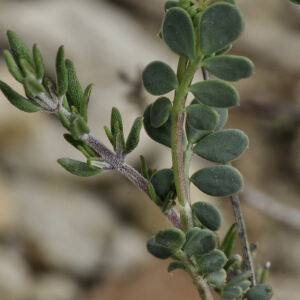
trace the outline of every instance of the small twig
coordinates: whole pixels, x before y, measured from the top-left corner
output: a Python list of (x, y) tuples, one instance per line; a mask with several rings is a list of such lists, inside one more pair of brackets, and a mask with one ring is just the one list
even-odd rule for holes
[[(243, 258), (245, 262), (246, 268), (252, 272), (251, 280), (253, 286), (256, 286), (255, 273), (252, 258), (248, 239), (247, 234), (245, 223), (244, 221), (239, 198), (238, 194), (234, 194), (231, 198), (236, 221), (238, 228), (242, 250)], [(205, 68), (201, 67), (203, 76), (204, 81), (205, 80), (210, 80), (208, 71)]]

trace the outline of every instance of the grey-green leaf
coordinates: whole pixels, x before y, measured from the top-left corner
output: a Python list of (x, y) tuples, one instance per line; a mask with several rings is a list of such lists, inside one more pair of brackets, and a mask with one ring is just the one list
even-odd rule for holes
[(169, 119), (172, 108), (172, 104), (170, 100), (166, 97), (160, 97), (152, 104), (150, 114), (151, 125), (155, 128), (159, 128), (160, 127), (167, 122), (168, 118)]
[(219, 230), (221, 226), (222, 218), (221, 214), (217, 208), (213, 205), (207, 202), (197, 202), (191, 207), (193, 207), (193, 211), (198, 220), (200, 221), (202, 225), (203, 225), (209, 229), (215, 231)]
[(228, 109), (220, 108), (215, 108), (215, 109), (219, 116), (219, 120), (217, 125), (215, 129), (215, 131), (222, 129), (225, 124), (226, 124), (228, 117)]
[(196, 259), (197, 265), (201, 273), (206, 274), (220, 270), (226, 263), (227, 259), (223, 252), (217, 249), (213, 249), (210, 253), (200, 256), (197, 256)]
[(40, 107), (37, 106), (32, 103), (27, 99), (22, 96), (15, 91), (5, 83), (1, 81), (0, 82), (0, 88), (3, 93), (9, 101), (12, 104), (19, 109), (25, 112), (36, 112), (40, 110)]
[(273, 295), (271, 287), (267, 285), (261, 284), (251, 288), (247, 293), (246, 295), (246, 299), (251, 300), (267, 300), (271, 299), (272, 295)]
[(243, 294), (243, 291), (241, 287), (237, 286), (233, 286), (227, 287), (227, 285), (223, 291), (222, 295), (222, 299), (227, 300), (235, 300), (235, 299)]
[(155, 241), (154, 237), (151, 237), (147, 242), (147, 249), (151, 254), (157, 258), (161, 259), (165, 259), (169, 258), (172, 254), (170, 250), (162, 246), (158, 245)]
[(194, 28), (193, 23), (189, 14), (183, 9), (179, 7), (175, 7), (167, 10), (163, 23), (163, 38), (166, 43), (172, 51), (181, 56), (183, 56), (189, 59), (193, 59), (195, 55), (195, 32)]
[(17, 64), (20, 66), (19, 63), (21, 57), (24, 57), (32, 66), (34, 65), (33, 60), (31, 56), (31, 54), (29, 50), (17, 34), (11, 31), (7, 31), (7, 35), (11, 51), (14, 58)]
[(22, 83), (23, 79), (23, 75), (21, 73), (19, 68), (10, 52), (8, 50), (4, 50), (3, 52), (7, 66), (10, 72), (14, 78), (18, 81)]
[(70, 106), (75, 106), (80, 112), (81, 101), (83, 101), (83, 91), (81, 86), (77, 77), (76, 71), (72, 61), (71, 61), (67, 59), (65, 62), (66, 67), (68, 72), (68, 87), (67, 96), (68, 102)]
[(164, 247), (168, 249), (172, 252), (176, 251), (182, 248), (185, 242), (185, 234), (180, 230), (176, 228), (165, 228), (167, 229), (160, 230), (155, 236), (155, 242), (159, 245)]
[(223, 269), (207, 274), (205, 278), (209, 284), (213, 286), (214, 287), (218, 288), (222, 287), (225, 283), (227, 275), (226, 271)]
[(67, 93), (68, 87), (68, 72), (65, 64), (64, 55), (64, 48), (62, 45), (58, 50), (56, 60), (56, 64), (57, 88), (57, 92), (58, 96), (62, 96)]
[(44, 70), (43, 59), (41, 54), (36, 44), (33, 47), (33, 56), (34, 64), (37, 76), (37, 79), (42, 79), (44, 76)]
[(116, 123), (118, 123), (117, 129), (118, 128), (123, 134), (123, 126), (122, 117), (120, 111), (115, 107), (113, 107), (111, 113), (111, 131), (114, 136), (116, 133)]
[(201, 230), (201, 229), (193, 233), (187, 242), (185, 246), (184, 251), (189, 255), (202, 255), (208, 253), (213, 250), (216, 246), (216, 238), (214, 234), (210, 231), (206, 229)]
[(210, 167), (204, 168), (194, 173), (191, 178), (192, 182), (203, 192), (209, 195), (219, 197), (223, 197), (232, 195), (240, 191), (243, 185), (243, 180), (242, 176), (238, 170), (230, 166), (214, 166)]
[(169, 118), (167, 122), (162, 126), (158, 128), (154, 128), (151, 124), (150, 116), (151, 108), (152, 105), (149, 105), (145, 110), (143, 124), (144, 122), (144, 127), (147, 133), (153, 140), (168, 147), (171, 147), (171, 118)]
[(214, 57), (208, 58), (204, 60), (203, 65), (210, 73), (221, 79), (228, 81), (238, 81), (238, 80), (250, 77), (253, 73), (254, 67), (253, 63), (246, 57), (230, 55), (221, 55)]
[(232, 107), (237, 105), (239, 101), (239, 96), (237, 90), (233, 87), (225, 82), (217, 80), (208, 80), (193, 84), (190, 89), (193, 94), (200, 102), (209, 106), (221, 108), (225, 108)]
[(174, 182), (174, 177), (173, 170), (171, 169), (163, 169), (156, 172), (152, 175), (151, 180), (150, 180), (154, 188), (156, 193), (161, 199), (165, 199), (170, 191), (171, 188)]
[(240, 12), (236, 6), (226, 3), (215, 3), (207, 8), (204, 12), (201, 19), (200, 26), (200, 48), (203, 53), (207, 55), (221, 49), (235, 41), (240, 35), (242, 31), (243, 27), (243, 21), (242, 16)]
[(177, 88), (178, 86), (178, 81), (176, 75), (170, 66), (160, 61), (155, 61), (147, 65), (142, 75), (143, 82), (146, 89), (150, 94), (155, 95), (162, 95), (167, 93)]
[(75, 175), (82, 177), (87, 177), (96, 175), (101, 173), (102, 170), (92, 167), (87, 164), (83, 162), (67, 158), (60, 158), (62, 159), (58, 159), (58, 163), (65, 169), (72, 174)]
[(165, 4), (164, 9), (165, 7), (165, 11), (166, 11), (171, 8), (176, 7), (179, 5), (179, 2), (174, 0), (168, 0)]
[(126, 145), (125, 147), (126, 153), (129, 153), (133, 151), (137, 146), (139, 142), (141, 129), (142, 127), (143, 122), (142, 117), (138, 117), (134, 122), (131, 129), (126, 141)]
[(27, 79), (26, 77), (23, 83), (26, 90), (27, 91), (28, 91), (33, 98), (44, 92), (45, 92), (45, 90), (42, 84), (37, 80), (31, 77), (28, 77)]
[(218, 122), (219, 118), (217, 113), (214, 109), (202, 104), (194, 104), (192, 105), (191, 105), (186, 108), (187, 116), (187, 122), (194, 128), (198, 130), (210, 130), (208, 131), (214, 130)]
[(232, 161), (236, 159), (247, 149), (249, 141), (247, 136), (240, 130), (234, 129), (227, 129), (215, 132), (205, 137), (199, 141), (193, 150), (196, 154), (210, 161), (221, 163), (226, 163)]
[(168, 267), (168, 272), (171, 272), (178, 269), (186, 270), (185, 264), (181, 262), (177, 261), (174, 261), (170, 263)]

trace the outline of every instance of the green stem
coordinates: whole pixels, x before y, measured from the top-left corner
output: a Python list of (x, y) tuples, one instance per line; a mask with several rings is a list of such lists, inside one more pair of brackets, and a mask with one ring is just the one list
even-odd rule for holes
[(172, 122), (171, 142), (172, 146), (172, 159), (174, 174), (174, 178), (181, 215), (182, 224), (185, 231), (193, 227), (193, 221), (191, 208), (188, 201), (189, 197), (186, 178), (185, 173), (184, 161), (183, 146), (183, 130), (185, 115), (184, 111), (185, 107), (185, 102), (189, 89), (190, 84), (193, 78), (195, 73), (199, 66), (200, 61), (200, 57), (190, 62), (190, 63), (182, 77), (179, 87), (176, 89), (173, 103), (172, 114), (171, 118)]

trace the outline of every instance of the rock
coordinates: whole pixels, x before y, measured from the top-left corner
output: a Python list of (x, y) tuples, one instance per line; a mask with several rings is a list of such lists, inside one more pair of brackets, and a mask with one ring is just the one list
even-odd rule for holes
[(53, 273), (48, 274), (40, 276), (36, 281), (35, 286), (35, 290), (33, 300), (72, 300), (77, 299), (79, 293), (79, 289), (77, 285), (73, 280), (68, 277), (59, 274)]
[(0, 251), (0, 290), (1, 300), (19, 300), (32, 299), (33, 287), (33, 282), (31, 278), (29, 268), (27, 264), (17, 251), (10, 248), (5, 248), (1, 246)]

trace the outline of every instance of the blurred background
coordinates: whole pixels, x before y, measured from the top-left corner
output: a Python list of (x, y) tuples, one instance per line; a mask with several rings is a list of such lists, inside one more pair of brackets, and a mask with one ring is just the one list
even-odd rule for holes
[[(158, 261), (148, 255), (145, 245), (147, 238), (159, 229), (168, 226), (158, 209), (134, 186), (118, 174), (110, 173), (87, 179), (77, 178), (64, 171), (55, 161), (61, 157), (82, 158), (62, 137), (64, 131), (55, 118), (41, 113), (25, 114), (12, 107), (1, 93), (0, 101), (0, 300), (134, 300), (147, 299), (167, 300), (199, 299), (189, 277), (180, 270), (171, 275), (166, 272), (167, 262)], [(272, 261), (270, 281), (274, 288), (276, 300), (299, 299), (300, 289), (300, 116), (300, 8), (284, 0), (236, 0), (244, 15), (246, 26), (243, 36), (233, 47), (232, 53), (248, 56), (256, 65), (254, 77), (235, 84), (241, 93), (241, 106), (231, 110), (227, 128), (241, 128), (250, 137), (250, 149), (235, 164), (244, 175), (246, 184), (241, 197), (250, 240), (259, 246), (258, 264)], [(64, 43), (67, 56), (74, 61), (83, 86), (94, 82), (89, 115), (92, 132), (108, 144), (102, 126), (109, 124), (111, 106), (117, 106), (124, 117), (125, 129), (127, 133), (134, 119), (142, 113), (144, 106), (154, 100), (142, 90), (140, 79), (141, 70), (152, 60), (163, 60), (175, 67), (177, 59), (157, 37), (161, 22), (164, 0), (47, 0), (0, 0), (0, 49), (7, 49), (6, 30), (10, 29), (18, 33), (30, 48), (33, 43), (38, 44), (43, 54), (48, 76), (54, 78), (54, 65), (57, 48)], [(153, 168), (171, 167), (169, 150), (151, 140), (143, 131), (141, 144), (127, 159), (139, 169), (138, 156), (143, 153)], [(192, 188), (192, 200), (197, 201), (213, 201), (224, 213), (223, 230), (227, 230), (234, 220), (229, 199), (213, 199)], [(21, 86), (9, 75), (2, 56), (0, 62), (0, 78), (21, 92)], [(206, 162), (196, 157), (192, 164), (192, 171), (204, 166)]]

